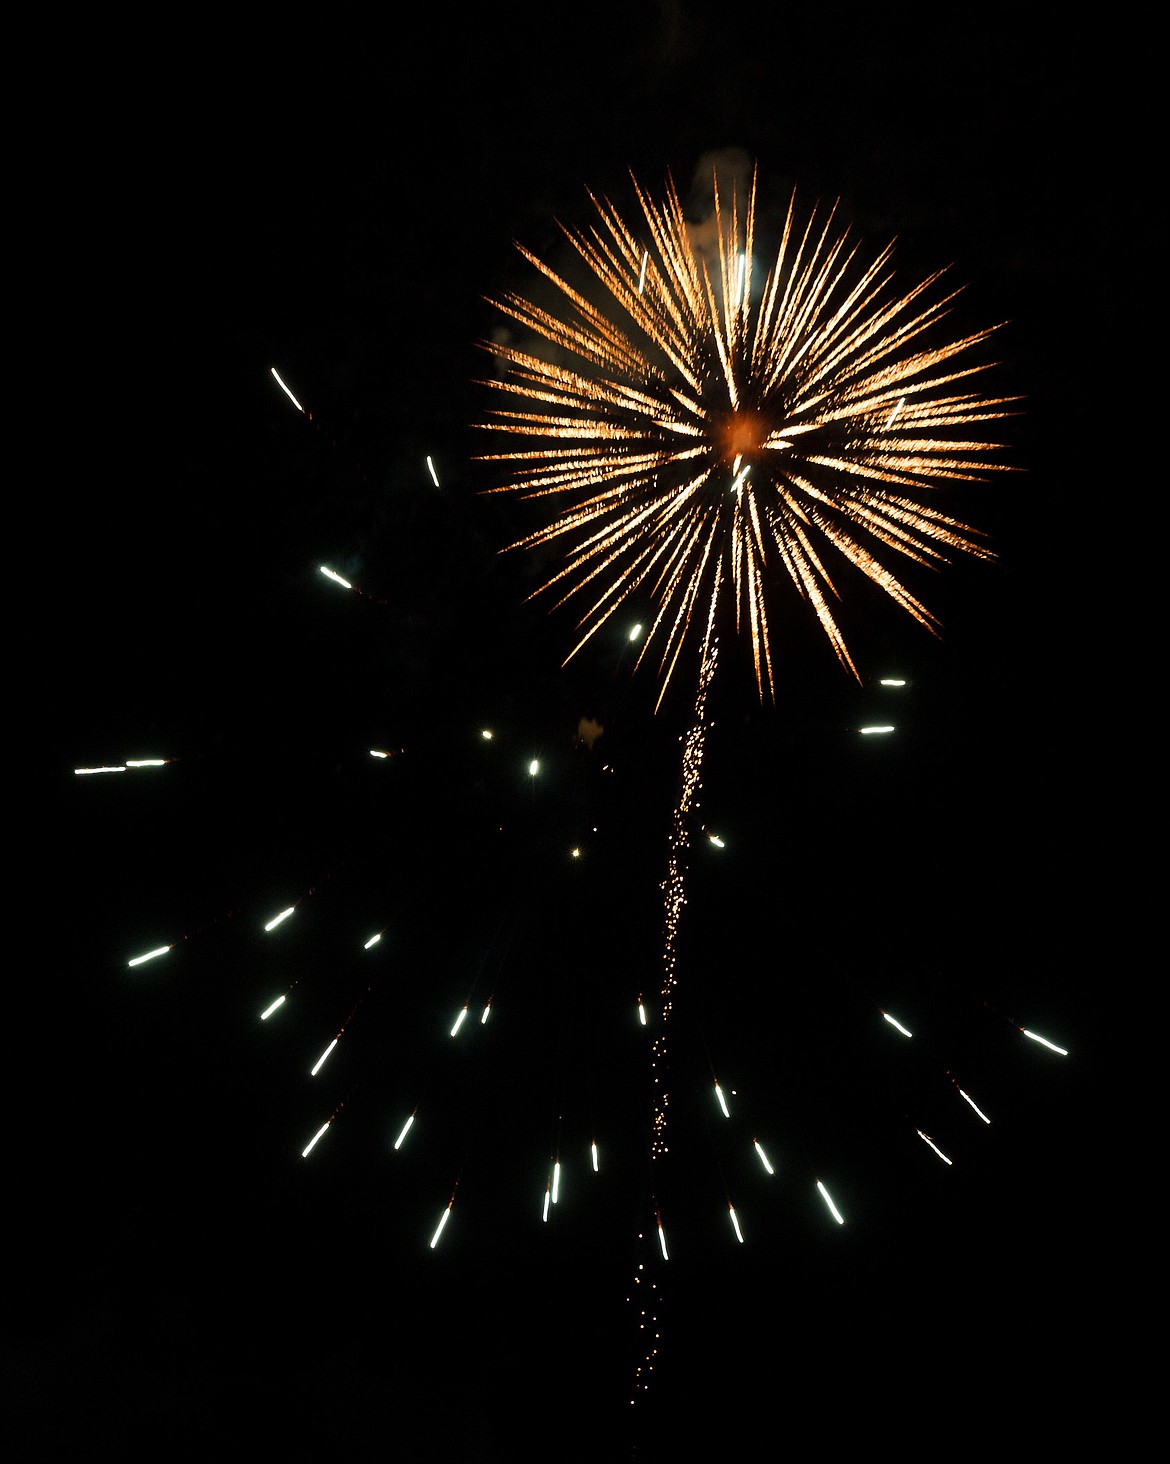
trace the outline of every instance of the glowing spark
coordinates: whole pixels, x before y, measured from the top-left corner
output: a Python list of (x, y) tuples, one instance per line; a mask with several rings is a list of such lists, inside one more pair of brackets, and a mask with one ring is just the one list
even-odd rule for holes
[(481, 737), (485, 740), (492, 740), (493, 734), (491, 730), (487, 729), (483, 729), (481, 732)]
[(468, 1007), (465, 1005), (458, 1015), (450, 1032), (451, 1038), (456, 1036), (466, 1017), (468, 1012)]
[(413, 1112), (406, 1120), (393, 1146), (394, 1150), (398, 1151), (401, 1147), (415, 1119), (415, 1115)]
[(344, 588), (351, 590), (353, 589), (353, 585), (336, 572), (323, 565), (318, 567), (321, 573)]
[(480, 1020), (482, 1025), (486, 1025), (491, 1009), (491, 999), (490, 998), (483, 1010)]
[(431, 1239), (429, 1248), (435, 1249), (439, 1240), (440, 1236), (450, 1214), (453, 1203), (452, 1199), (442, 1214), (437, 1227)]
[(552, 1177), (552, 1191), (551, 1198), (554, 1205), (558, 1202), (559, 1190), (560, 1164), (557, 1160), (554, 1165)]
[(725, 1117), (730, 1118), (729, 1112), (720, 1084), (716, 1081), (714, 1084), (714, 1090), (720, 1107)]
[(368, 950), (381, 941), (383, 937), (382, 933), (380, 932), (370, 937), (364, 944), (362, 948)]
[(580, 857), (580, 851), (579, 847), (575, 847), (570, 850), (570, 854), (572, 858), (576, 859)]
[(302, 1152), (302, 1157), (307, 1157), (312, 1150), (325, 1133), (329, 1126), (332, 1120), (327, 1120), (312, 1138)]
[(708, 837), (710, 843), (720, 849), (725, 848), (725, 842), (720, 836), (713, 834), (709, 834)]
[(819, 1179), (816, 1183), (819, 1191), (826, 1205), (838, 1224), (844, 1225), (844, 1219), (837, 1208), (823, 1183)]
[(385, 759), (389, 758), (390, 754), (384, 750), (370, 749), (370, 756), (381, 759)]
[(882, 1015), (887, 1022), (908, 1038), (912, 1037), (912, 1033), (892, 1016), (888, 1013), (883, 1011)]
[(758, 1140), (753, 1140), (754, 1147), (767, 1174), (771, 1175), (775, 1172), (764, 1151)]
[(1023, 1035), (1060, 1055), (1068, 1055), (1067, 1050), (1056, 1045), (1040, 1035), (1026, 1029), (1020, 1028)]
[(289, 907), (279, 913), (264, 925), (264, 930), (269, 933), (286, 920), (294, 913), (295, 907)]
[(640, 1024), (645, 1027), (647, 1024), (647, 1015), (642, 1001), (639, 997), (638, 1006), (638, 1015)]
[(129, 967), (135, 967), (153, 959), (157, 958), (170, 951), (173, 947), (170, 944), (154, 949), (140, 956), (130, 959), (127, 963)]
[(546, 1184), (546, 1189), (544, 1193), (542, 1217), (542, 1222), (547, 1222), (549, 1213), (551, 1194), (550, 1186)]
[(304, 414), (304, 409), (288, 387), (281, 378), (275, 367), (271, 367), (271, 374), (281, 388), (286, 394), (297, 410)]
[(760, 694), (775, 694), (769, 598), (780, 568), (815, 615), (841, 664), (857, 675), (831, 606), (838, 597), (834, 559), (865, 576), (926, 628), (936, 629), (935, 618), (884, 562), (890, 555), (931, 567), (958, 553), (992, 558), (976, 532), (937, 507), (933, 490), (1006, 470), (984, 425), (1011, 415), (1008, 398), (970, 389), (985, 365), (972, 360), (992, 329), (950, 339), (941, 331), (953, 295), (937, 288), (939, 273), (909, 287), (893, 283), (892, 245), (870, 257), (827, 217), (801, 219), (792, 199), (774, 264), (763, 279), (754, 248), (755, 182), (747, 199), (713, 197), (713, 245), (702, 250), (671, 181), (660, 205), (634, 184), (651, 243), (644, 253), (613, 204), (597, 198), (594, 227), (564, 232), (607, 301), (597, 305), (527, 250), (520, 251), (561, 303), (551, 309), (512, 292), (494, 304), (520, 330), (483, 347), (500, 369), (483, 384), (496, 403), (478, 426), (501, 446), (483, 455), (507, 474), (498, 487), (546, 504), (545, 522), (511, 547), (565, 546), (564, 566), (541, 587), (582, 607), (575, 654), (631, 594), (654, 596), (657, 612), (638, 662), (658, 645), (662, 695), (679, 663), (683, 645), (700, 634), (716, 603), (727, 603), (750, 638)]
[(311, 1070), (311, 1077), (316, 1075), (336, 1046), (338, 1039), (334, 1038), (328, 1045), (315, 1065)]
[(126, 763), (127, 768), (137, 768), (163, 766), (167, 764), (168, 759), (154, 758), (156, 759), (128, 759)]
[(875, 725), (862, 727), (859, 730), (862, 735), (889, 734), (896, 730), (894, 726), (890, 725)]
[(742, 1244), (744, 1240), (737, 1215), (732, 1204), (729, 1202), (728, 1207), (732, 1226), (738, 1241)]
[(903, 687), (906, 683), (904, 679), (892, 678), (882, 678), (878, 684), (889, 687)]
[(595, 1173), (599, 1172), (598, 1148), (595, 1141), (591, 1143), (591, 1154), (592, 1168)]
[(641, 636), (643, 627), (639, 621), (632, 626), (628, 634), (628, 638), (631, 643), (635, 643)]
[(919, 1136), (932, 1150), (941, 1160), (949, 1166), (952, 1166), (952, 1160), (945, 1155), (935, 1144), (931, 1138), (921, 1130), (916, 1130)]
[(661, 1220), (658, 1221), (658, 1237), (661, 1251), (664, 1261), (669, 1259), (664, 1231)]
[(119, 773), (127, 770), (126, 765), (108, 765), (106, 766), (84, 767), (74, 769), (75, 775), (88, 775), (112, 773)]
[(990, 1124), (991, 1120), (984, 1114), (969, 1096), (962, 1089), (958, 1089), (959, 1095), (975, 1112), (982, 1120), (986, 1124)]
[(440, 486), (436, 471), (431, 458), (428, 454), (426, 459), (426, 463), (436, 489)]
[(530, 776), (534, 778), (539, 773), (539, 761), (536, 759), (532, 759), (529, 765), (528, 771)]
[(286, 994), (282, 994), (275, 999), (260, 1015), (260, 1020), (267, 1020), (286, 1000)]

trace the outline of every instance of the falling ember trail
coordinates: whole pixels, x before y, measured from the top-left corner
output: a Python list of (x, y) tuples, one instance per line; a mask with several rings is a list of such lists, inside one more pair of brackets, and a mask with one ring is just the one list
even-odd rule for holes
[(657, 1160), (668, 1151), (666, 1137), (669, 1100), (667, 1064), (669, 1024), (677, 982), (677, 952), (680, 921), (685, 904), (686, 857), (690, 840), (690, 817), (699, 793), (706, 732), (706, 702), (717, 661), (717, 642), (713, 631), (714, 605), (712, 601), (703, 645), (698, 687), (691, 725), (684, 742), (681, 794), (673, 816), (667, 875), (663, 884), (664, 902), (663, 962), (661, 990), (661, 1018), (651, 1047), (651, 1075), (653, 1103), (651, 1159)]

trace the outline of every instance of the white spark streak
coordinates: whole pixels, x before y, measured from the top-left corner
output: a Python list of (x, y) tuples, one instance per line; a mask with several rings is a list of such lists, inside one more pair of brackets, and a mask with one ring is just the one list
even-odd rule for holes
[(129, 960), (128, 967), (134, 967), (156, 958), (170, 951), (173, 947), (170, 944), (154, 949), (144, 954)]
[(838, 1224), (844, 1225), (844, 1219), (837, 1208), (823, 1183), (819, 1179), (816, 1183), (818, 1189), (826, 1205), (836, 1220)]
[(281, 378), (275, 367), (271, 367), (271, 374), (281, 388), (286, 394), (297, 410), (304, 414), (304, 409), (288, 387)]

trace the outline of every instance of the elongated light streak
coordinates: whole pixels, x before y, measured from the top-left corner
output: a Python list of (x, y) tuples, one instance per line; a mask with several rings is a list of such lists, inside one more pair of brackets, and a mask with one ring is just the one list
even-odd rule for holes
[(959, 1094), (986, 1124), (990, 1124), (991, 1121), (988, 1116), (984, 1114), (965, 1091), (958, 1089)]
[(738, 1241), (742, 1244), (744, 1239), (734, 1207), (729, 1200), (728, 1206), (731, 1223), (733, 1227)]
[(286, 994), (280, 994), (260, 1015), (260, 1020), (267, 1020), (286, 1000)]
[(271, 373), (278, 384), (286, 394), (297, 410), (304, 414), (304, 409), (288, 387), (281, 378), (275, 367), (271, 367)]
[(491, 1000), (490, 997), (482, 1012), (480, 1020), (482, 1025), (486, 1025), (491, 1009)]
[(721, 849), (725, 848), (725, 842), (721, 837), (715, 834), (709, 834), (708, 837), (710, 843), (716, 847)]
[(433, 1249), (437, 1246), (438, 1241), (451, 1211), (453, 1200), (451, 1200), (441, 1216), (438, 1225), (430, 1241), (430, 1248)]
[(131, 769), (138, 768), (162, 766), (166, 765), (169, 760), (160, 758), (151, 758), (149, 759), (127, 759), (126, 766)]
[(643, 628), (642, 623), (638, 622), (632, 626), (628, 634), (628, 638), (631, 643), (636, 642), (641, 636)]
[(885, 425), (888, 429), (893, 423), (905, 401), (903, 396), (894, 407), (889, 416)]
[(551, 1188), (547, 1182), (543, 1200), (542, 1221), (547, 1223), (549, 1213), (551, 1194)]
[(1051, 1042), (1047, 1039), (1027, 1029), (1020, 1028), (1021, 1032), (1030, 1039), (1046, 1047), (1060, 1055), (1068, 1055), (1067, 1050), (1060, 1047)]
[(405, 1122), (393, 1146), (394, 1150), (398, 1151), (401, 1147), (415, 1119), (415, 1115), (413, 1112)]
[(885, 1020), (908, 1038), (912, 1037), (912, 1032), (905, 1027), (890, 1014), (883, 1010), (882, 1015)]
[(338, 1040), (335, 1036), (328, 1045), (315, 1065), (311, 1070), (311, 1076), (315, 1076), (323, 1065), (328, 1057), (337, 1045)]
[(438, 488), (440, 486), (436, 471), (431, 456), (428, 455), (426, 459), (427, 466), (433, 481), (435, 487)]
[(309, 1142), (305, 1149), (302, 1152), (302, 1157), (307, 1157), (314, 1147), (324, 1134), (332, 1121), (331, 1119), (325, 1122)]
[(641, 266), (638, 290), (639, 295), (643, 294), (648, 258), (648, 250), (644, 251)]
[(144, 954), (129, 960), (128, 967), (134, 967), (156, 958), (170, 951), (173, 947), (170, 944), (154, 949)]
[(381, 931), (371, 937), (363, 944), (363, 949), (369, 950), (383, 939)]
[(754, 1147), (766, 1172), (771, 1176), (775, 1172), (764, 1151), (758, 1140), (753, 1140)]
[(321, 573), (344, 588), (351, 590), (353, 589), (353, 585), (339, 574), (327, 566), (321, 565), (319, 569)]
[(729, 1118), (730, 1116), (726, 1101), (720, 1085), (717, 1080), (714, 1084), (714, 1090), (720, 1107), (725, 1117)]
[(816, 1183), (819, 1191), (825, 1203), (836, 1220), (838, 1224), (844, 1225), (844, 1219), (837, 1208), (823, 1183), (819, 1179)]
[(892, 733), (896, 728), (892, 725), (873, 725), (861, 727), (859, 730), (862, 735), (887, 734)]
[(928, 1135), (921, 1130), (916, 1130), (919, 1136), (932, 1150), (941, 1160), (949, 1166), (953, 1166), (953, 1161), (942, 1152)]
[(641, 998), (638, 999), (638, 1015), (640, 1024), (643, 1026), (647, 1026), (647, 1015)]
[(289, 907), (279, 913), (264, 925), (265, 932), (271, 932), (294, 913), (295, 906)]
[(665, 1235), (661, 1220), (659, 1220), (657, 1229), (661, 1252), (664, 1260), (669, 1260)]
[(111, 773), (119, 773), (127, 770), (126, 765), (105, 765), (101, 766), (74, 768), (75, 775), (89, 775)]
[(903, 687), (906, 683), (904, 679), (896, 678), (882, 678), (879, 682), (880, 685), (890, 687)]
[(591, 1152), (592, 1168), (595, 1173), (599, 1172), (598, 1147), (594, 1140), (591, 1144)]
[(468, 1007), (465, 1005), (458, 1015), (450, 1032), (451, 1038), (456, 1036), (468, 1013)]
[(551, 1198), (554, 1205), (558, 1202), (559, 1192), (560, 1165), (559, 1160), (554, 1162), (552, 1178), (552, 1191)]

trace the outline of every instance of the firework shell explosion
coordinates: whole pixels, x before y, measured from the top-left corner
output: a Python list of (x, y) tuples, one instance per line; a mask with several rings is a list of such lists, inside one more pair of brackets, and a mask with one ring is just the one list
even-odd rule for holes
[(814, 209), (802, 224), (791, 199), (774, 264), (760, 284), (755, 241), (756, 182), (745, 207), (724, 208), (714, 181), (715, 247), (702, 250), (669, 178), (664, 205), (655, 205), (634, 180), (643, 222), (631, 229), (608, 201), (593, 199), (599, 220), (588, 231), (563, 230), (607, 298), (604, 310), (520, 245), (521, 252), (559, 294), (556, 313), (512, 292), (492, 303), (528, 333), (529, 349), (509, 342), (485, 343), (500, 371), (487, 385), (504, 400), (479, 426), (507, 437), (508, 449), (482, 459), (506, 467), (509, 480), (490, 490), (550, 501), (546, 524), (509, 547), (563, 546), (565, 565), (541, 587), (578, 607), (580, 635), (569, 660), (630, 594), (649, 594), (657, 609), (639, 659), (659, 648), (660, 702), (690, 635), (706, 633), (722, 597), (733, 596), (737, 629), (750, 635), (760, 696), (775, 692), (769, 598), (779, 565), (813, 609), (841, 664), (858, 675), (832, 609), (838, 594), (829, 570), (833, 550), (932, 631), (935, 618), (883, 562), (897, 554), (935, 568), (957, 552), (992, 558), (974, 530), (930, 505), (938, 488), (1006, 470), (976, 424), (1006, 417), (1012, 398), (983, 396), (967, 387), (990, 363), (971, 363), (969, 355), (995, 328), (937, 344), (938, 329), (958, 291), (938, 294), (939, 271), (904, 293), (893, 283), (891, 244), (866, 265), (860, 245)]

